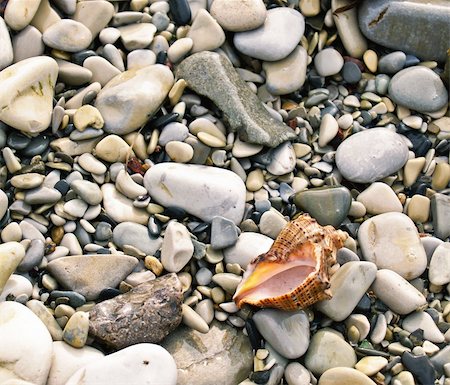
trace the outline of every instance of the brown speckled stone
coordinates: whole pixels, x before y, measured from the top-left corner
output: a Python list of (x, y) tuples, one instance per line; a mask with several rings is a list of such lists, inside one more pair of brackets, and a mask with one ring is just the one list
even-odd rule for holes
[(157, 279), (145, 282), (135, 287), (128, 292), (97, 304), (90, 312), (90, 319), (89, 334), (112, 349), (121, 349), (139, 343), (158, 343), (177, 327), (181, 321), (182, 287), (176, 274), (168, 274)]

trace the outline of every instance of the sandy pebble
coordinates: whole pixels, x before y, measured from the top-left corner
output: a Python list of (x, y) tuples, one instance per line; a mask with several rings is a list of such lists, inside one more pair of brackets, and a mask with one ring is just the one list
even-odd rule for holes
[(369, 377), (357, 370), (350, 368), (340, 367), (336, 367), (330, 369), (323, 373), (319, 380), (318, 385), (346, 385), (350, 384), (365, 385), (376, 385)]
[(85, 105), (77, 109), (73, 117), (73, 122), (75, 126), (78, 130), (83, 131), (88, 127), (92, 127), (97, 129), (101, 129), (104, 124), (103, 118), (98, 110), (94, 107), (90, 105)]
[(386, 184), (381, 182), (374, 182), (365, 190), (358, 195), (357, 201), (363, 204), (369, 214), (379, 214), (391, 212), (403, 212), (403, 207), (401, 203), (392, 188)]
[(248, 0), (244, 1), (236, 0), (217, 0), (212, 5), (210, 10), (211, 14), (224, 29), (233, 32), (239, 32), (251, 30), (259, 27), (264, 23), (266, 16), (266, 8), (262, 0)]
[(193, 46), (193, 41), (191, 38), (187, 37), (186, 38), (182, 38), (175, 41), (169, 48), (167, 52), (168, 57), (169, 59), (172, 63), (176, 63), (180, 61), (189, 53)]
[(225, 42), (225, 33), (221, 27), (206, 9), (200, 9), (195, 17), (187, 35), (193, 42), (191, 50), (192, 53), (198, 52), (217, 49)]
[(405, 164), (403, 172), (403, 183), (405, 187), (409, 187), (413, 185), (416, 181), (426, 163), (426, 157), (417, 157), (419, 158), (409, 159)]
[(428, 197), (416, 194), (411, 198), (407, 207), (407, 214), (414, 222), (419, 223), (423, 223), (427, 222), (429, 217), (430, 211), (430, 200)]
[(91, 82), (98, 82), (101, 86), (105, 86), (110, 80), (121, 73), (121, 71), (104, 58), (99, 56), (91, 56), (84, 60), (83, 65), (86, 69), (90, 70), (92, 74)]
[(43, 40), (46, 45), (52, 48), (70, 52), (77, 52), (87, 48), (92, 40), (92, 35), (89, 29), (81, 23), (74, 20), (67, 19), (63, 19), (48, 27), (43, 34)]
[(432, 255), (431, 260), (429, 266), (429, 278), (431, 283), (435, 285), (444, 285), (450, 282), (450, 243), (446, 242), (436, 247)]
[(108, 135), (99, 142), (95, 147), (95, 154), (101, 159), (111, 163), (118, 162), (124, 162), (128, 156), (132, 156), (132, 152), (129, 146), (120, 136), (116, 135)]
[(180, 163), (188, 163), (192, 158), (194, 154), (194, 149), (188, 144), (183, 142), (177, 141), (171, 141), (166, 144), (165, 148), (166, 152), (171, 159), (175, 162)]

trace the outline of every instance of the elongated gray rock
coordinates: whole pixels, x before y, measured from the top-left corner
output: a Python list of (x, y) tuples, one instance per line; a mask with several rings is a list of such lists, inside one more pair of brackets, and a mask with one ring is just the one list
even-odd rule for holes
[(167, 335), (179, 325), (181, 321), (182, 287), (177, 275), (172, 273), (153, 280), (142, 283), (128, 292), (97, 304), (90, 312), (89, 333), (103, 343), (115, 349), (120, 349), (139, 343), (157, 343), (164, 339)]
[(448, 22), (449, 18), (448, 1), (444, 0), (393, 0), (364, 0), (359, 7), (359, 25), (363, 34), (369, 39), (383, 46), (401, 50), (407, 53), (415, 55), (424, 60), (430, 60), (445, 61), (448, 44), (448, 32)]
[(188, 87), (198, 93), (211, 99), (222, 112), (231, 129), (238, 132), (242, 141), (274, 147), (287, 140), (295, 138), (295, 132), (284, 124), (274, 119), (267, 111), (259, 99), (237, 73), (228, 59), (216, 53), (210, 52), (201, 52), (190, 56), (181, 62), (177, 70), (177, 78), (183, 78), (187, 83)]
[(59, 258), (48, 263), (47, 269), (57, 280), (64, 288), (80, 293), (88, 300), (92, 300), (96, 299), (102, 290), (108, 287), (115, 287), (126, 277), (127, 277), (138, 263), (137, 259), (131, 256), (114, 254), (103, 255), (99, 254), (91, 255), (77, 255)]

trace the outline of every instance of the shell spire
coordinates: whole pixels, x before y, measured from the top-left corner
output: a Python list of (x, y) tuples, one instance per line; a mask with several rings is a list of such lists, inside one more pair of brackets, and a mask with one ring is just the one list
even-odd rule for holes
[(242, 307), (245, 303), (260, 307), (269, 307), (287, 310), (296, 310), (300, 308), (305, 308), (321, 300), (332, 298), (329, 289), (329, 268), (336, 263), (336, 252), (341, 247), (348, 236), (347, 233), (335, 229), (331, 226), (322, 226), (307, 214), (303, 214), (287, 224), (280, 233), (269, 251), (257, 257), (250, 262), (233, 298), (238, 306)]

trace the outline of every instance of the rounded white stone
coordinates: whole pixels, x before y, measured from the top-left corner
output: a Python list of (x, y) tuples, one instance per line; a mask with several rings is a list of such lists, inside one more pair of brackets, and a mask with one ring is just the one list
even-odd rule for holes
[(303, 16), (297, 11), (293, 9), (285, 7), (281, 7), (268, 10), (264, 24), (260, 27), (251, 31), (239, 32), (234, 35), (234, 45), (238, 51), (251, 57), (267, 61), (277, 61), (286, 58), (296, 47), (304, 33), (305, 25)]
[(38, 385), (45, 385), (51, 364), (52, 356), (52, 339), (46, 327), (38, 317), (30, 310), (25, 306), (19, 303), (10, 301), (0, 303), (0, 339), (2, 348), (0, 350), (0, 383), (4, 383), (8, 379), (18, 379), (28, 381)]
[(188, 263), (192, 256), (194, 251), (194, 247), (187, 229), (184, 225), (173, 220), (166, 228), (161, 250), (161, 262), (166, 270), (170, 272), (178, 272)]
[(166, 206), (177, 206), (205, 221), (210, 222), (214, 216), (222, 216), (231, 220), (236, 224), (240, 223), (244, 211), (246, 190), (243, 181), (233, 172), (219, 168), (197, 165), (186, 165), (174, 163), (161, 163), (153, 166), (146, 173), (144, 177), (144, 184), (152, 198), (160, 204)]
[(340, 72), (344, 64), (344, 60), (342, 56), (338, 51), (333, 48), (327, 48), (317, 53), (314, 59), (314, 65), (319, 75), (324, 77), (334, 75)]
[[(407, 314), (419, 308), (427, 303), (426, 298), (413, 286), (405, 279), (395, 272), (387, 269), (382, 269), (377, 272), (376, 278), (372, 285), (372, 289), (377, 297), (384, 303), (394, 312), (400, 314)], [(391, 294), (395, 292), (395, 296)]]
[(378, 215), (366, 220), (360, 227), (358, 233), (358, 238), (363, 256), (365, 260), (375, 263), (379, 269), (389, 269), (399, 274), (403, 277), (409, 280), (413, 279), (421, 275), (425, 271), (427, 264), (427, 258), (416, 227), (409, 217), (401, 213), (396, 213), (392, 212)]
[(176, 385), (177, 379), (177, 369), (175, 361), (169, 353), (162, 347), (158, 345), (144, 343), (131, 346), (117, 352), (96, 360), (80, 369), (71, 376), (65, 385), (109, 385), (114, 383), (119, 384), (132, 384), (159, 383), (167, 385)]
[(49, 47), (60, 50), (70, 52), (77, 52), (87, 48), (92, 40), (92, 35), (90, 30), (83, 24), (77, 21), (69, 19), (61, 19), (61, 20), (53, 24), (46, 29), (43, 34), (43, 42)]
[(402, 204), (391, 187), (384, 183), (380, 182), (374, 182), (365, 190), (357, 196), (357, 201), (363, 204), (369, 214), (379, 214), (391, 212), (397, 212), (401, 213), (403, 210)]
[(429, 279), (432, 284), (437, 285), (444, 285), (450, 282), (450, 242), (445, 242), (438, 246), (434, 251), (432, 255), (429, 267)]

